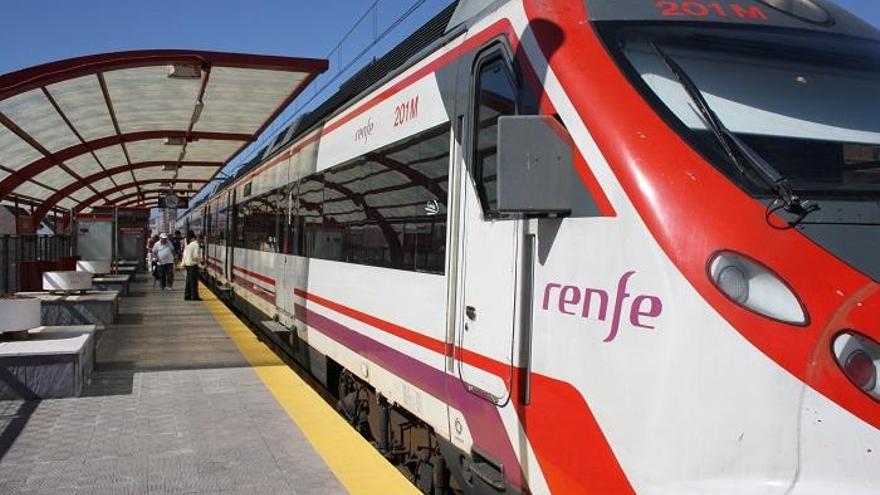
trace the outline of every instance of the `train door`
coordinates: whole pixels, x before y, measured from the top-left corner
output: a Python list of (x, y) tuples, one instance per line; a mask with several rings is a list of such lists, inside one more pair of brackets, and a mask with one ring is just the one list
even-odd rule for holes
[(456, 369), (461, 380), (469, 391), (499, 405), (506, 403), (510, 396), (514, 361), (514, 348), (518, 326), (516, 314), (518, 262), (522, 222), (499, 215), (496, 210), (497, 122), (499, 116), (516, 114), (516, 86), (508, 57), (500, 46), (478, 57), (469, 88), (462, 88), (470, 91), (469, 123), (462, 140), (468, 173), (463, 175), (460, 183), (459, 300), (456, 313)]
[(211, 231), (211, 218), (212, 210), (210, 202), (207, 202), (202, 211), (201, 239), (200, 248), (200, 258), (206, 267), (203, 270), (203, 274), (207, 273), (210, 264), (208, 259), (210, 255)]
[(226, 207), (226, 223), (224, 227), (226, 231), (224, 273), (228, 284), (232, 285), (234, 278), (234, 246), (236, 239), (236, 219), (237, 209), (235, 203), (235, 192), (234, 190), (226, 194), (227, 209)]

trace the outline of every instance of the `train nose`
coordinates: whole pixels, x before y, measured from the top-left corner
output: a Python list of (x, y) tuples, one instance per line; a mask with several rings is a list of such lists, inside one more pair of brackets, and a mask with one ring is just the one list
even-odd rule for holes
[(817, 341), (806, 382), (800, 418), (800, 462), (794, 494), (840, 493), (855, 494), (876, 494), (880, 489), (880, 352), (880, 286), (873, 283), (844, 299), (840, 306), (825, 326)]

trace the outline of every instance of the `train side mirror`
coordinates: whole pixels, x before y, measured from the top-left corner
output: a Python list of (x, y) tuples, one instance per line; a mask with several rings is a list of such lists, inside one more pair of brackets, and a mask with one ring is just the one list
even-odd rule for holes
[(561, 216), (568, 215), (571, 210), (572, 181), (577, 181), (573, 167), (573, 144), (567, 130), (554, 117), (546, 115), (514, 115), (498, 117), (497, 182), (497, 212), (533, 216), (554, 215)]

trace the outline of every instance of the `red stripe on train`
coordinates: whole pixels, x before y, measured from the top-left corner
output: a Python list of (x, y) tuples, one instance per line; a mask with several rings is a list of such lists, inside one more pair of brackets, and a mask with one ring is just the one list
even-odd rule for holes
[(233, 281), (238, 283), (238, 286), (250, 292), (260, 298), (270, 303), (275, 304), (275, 293), (268, 291), (248, 280), (236, 275), (233, 275)]
[(275, 279), (259, 273), (251, 271), (243, 267), (237, 265), (233, 265), (233, 269), (263, 282), (273, 286), (277, 285)]

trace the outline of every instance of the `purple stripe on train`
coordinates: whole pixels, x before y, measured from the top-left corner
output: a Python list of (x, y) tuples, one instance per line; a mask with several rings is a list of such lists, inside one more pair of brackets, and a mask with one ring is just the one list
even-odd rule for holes
[[(501, 418), (497, 406), (469, 392), (458, 378), (418, 360), (336, 322), (297, 303), (295, 307), (295, 314), (297, 318), (343, 346), (364, 357), (433, 396), (445, 400), (464, 415), (475, 446), (494, 457), (506, 466), (519, 466), (519, 462)], [(505, 475), (512, 486), (524, 492), (525, 482), (521, 469), (505, 469)]]

